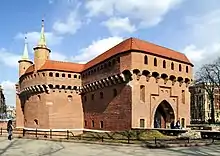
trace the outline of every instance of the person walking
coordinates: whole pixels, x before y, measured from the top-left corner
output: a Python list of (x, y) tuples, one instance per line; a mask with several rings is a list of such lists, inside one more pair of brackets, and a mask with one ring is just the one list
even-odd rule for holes
[(8, 140), (11, 140), (12, 138), (12, 130), (13, 132), (12, 120), (9, 120), (7, 124)]

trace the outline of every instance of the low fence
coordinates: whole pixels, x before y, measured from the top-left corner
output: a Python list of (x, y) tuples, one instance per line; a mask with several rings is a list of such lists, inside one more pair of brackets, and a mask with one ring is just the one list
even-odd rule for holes
[[(138, 136), (132, 136), (128, 133), (125, 133), (115, 132), (115, 134), (119, 134), (123, 137), (117, 138), (113, 138), (114, 134), (112, 135), (106, 132), (102, 133), (98, 133), (90, 132), (93, 134), (89, 136), (79, 135), (75, 136), (72, 132), (68, 130), (64, 131), (48, 130), (44, 130), (44, 131), (36, 129), (29, 130), (23, 129), (14, 129), (13, 134), (14, 137), (25, 138), (40, 139), (57, 140), (77, 140), (104, 142), (108, 142), (125, 143), (130, 144), (139, 143), (152, 144), (156, 145), (161, 144), (179, 144), (200, 143), (208, 143), (210, 144), (220, 140), (220, 138), (215, 136), (216, 135), (211, 135), (211, 137), (199, 139), (181, 138), (171, 137), (173, 138), (160, 138), (156, 137), (148, 139), (143, 139)], [(0, 136), (7, 136), (7, 130), (3, 128), (0, 128)], [(220, 133), (219, 131), (218, 136)]]

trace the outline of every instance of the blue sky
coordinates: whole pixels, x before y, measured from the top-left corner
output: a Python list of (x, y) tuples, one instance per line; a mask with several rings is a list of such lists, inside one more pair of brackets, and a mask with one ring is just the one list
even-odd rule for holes
[(22, 0), (18, 1), (12, 0), (1, 0), (0, 5), (0, 17), (1, 21), (0, 28), (1, 33), (0, 42), (0, 83), (3, 87), (8, 105), (15, 105), (15, 90), (14, 85), (18, 79), (18, 61), (22, 54), (24, 46), (24, 35), (27, 33), (30, 58), (33, 60), (33, 47), (37, 44), (41, 27), (41, 19), (45, 18), (45, 26), (47, 45), (52, 50), (51, 59), (57, 60), (79, 62), (85, 62), (103, 52), (128, 37), (136, 37), (145, 40), (185, 53), (195, 65), (195, 71), (202, 64), (212, 60), (220, 55), (220, 0), (214, 0), (147, 0), (67, 0)]

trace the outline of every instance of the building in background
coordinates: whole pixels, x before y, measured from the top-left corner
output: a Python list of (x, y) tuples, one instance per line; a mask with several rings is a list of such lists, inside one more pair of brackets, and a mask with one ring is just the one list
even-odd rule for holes
[(6, 106), (5, 97), (3, 91), (3, 89), (0, 84), (0, 119), (2, 119), (6, 118)]
[(7, 118), (10, 119), (15, 119), (16, 117), (16, 108), (14, 106), (10, 106), (8, 105), (6, 110)]
[[(189, 90), (191, 94), (190, 106), (191, 116), (191, 122), (192, 124), (207, 123), (211, 118), (211, 106), (207, 91), (202, 87), (202, 84), (197, 84), (189, 87)], [(215, 118), (216, 122), (220, 122), (220, 107), (219, 103), (220, 97), (219, 90), (217, 87), (214, 92), (214, 100)]]
[(85, 129), (106, 130), (112, 131), (127, 130), (133, 128), (168, 128), (171, 122), (179, 120), (183, 128), (190, 123), (190, 94), (188, 88), (192, 78), (193, 69), (193, 65), (184, 54), (139, 39), (133, 38), (127, 39), (86, 63), (82, 64), (67, 62), (50, 60), (50, 55), (51, 51), (46, 45), (46, 41), (44, 33), (44, 24), (42, 21), (42, 29), (39, 43), (34, 49), (34, 63), (28, 58), (27, 43), (26, 41), (23, 56), (19, 62), (19, 79), (16, 88), (17, 92), (16, 97), (16, 127), (48, 129), (62, 129), (81, 130)]

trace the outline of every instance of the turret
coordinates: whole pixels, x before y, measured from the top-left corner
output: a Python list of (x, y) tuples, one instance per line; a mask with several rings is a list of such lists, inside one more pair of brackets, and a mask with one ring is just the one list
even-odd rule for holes
[(19, 77), (23, 75), (25, 72), (33, 63), (30, 59), (29, 61), (28, 51), (28, 47), (27, 38), (25, 35), (25, 43), (23, 55), (21, 59), (21, 60), (18, 61), (19, 65)]
[(46, 61), (47, 60), (49, 59), (50, 52), (51, 52), (49, 48), (47, 48), (46, 43), (46, 41), (44, 31), (44, 20), (42, 20), (42, 26), (41, 30), (40, 39), (38, 44), (34, 49), (34, 59), (35, 69), (36, 71), (40, 69)]

